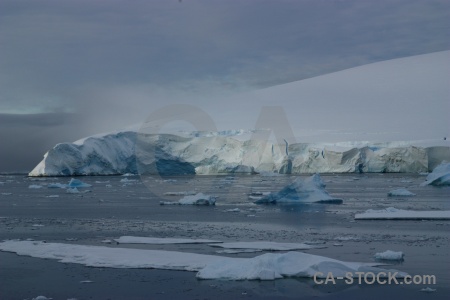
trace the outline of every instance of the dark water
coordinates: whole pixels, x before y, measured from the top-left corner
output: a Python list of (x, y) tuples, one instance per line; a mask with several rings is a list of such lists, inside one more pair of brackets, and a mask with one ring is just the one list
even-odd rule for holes
[[(39, 295), (60, 299), (272, 299), (281, 298), (379, 299), (383, 297), (389, 299), (446, 299), (450, 291), (449, 221), (353, 221), (354, 214), (369, 209), (379, 209), (391, 206), (402, 209), (425, 210), (450, 210), (450, 188), (419, 187), (425, 177), (405, 174), (347, 174), (343, 175), (322, 175), (329, 193), (344, 200), (343, 204), (278, 205), (260, 206), (248, 201), (248, 194), (253, 191), (276, 191), (292, 181), (294, 177), (230, 176), (208, 176), (153, 178), (127, 177), (132, 182), (120, 182), (126, 177), (79, 177), (85, 182), (92, 184), (87, 193), (67, 194), (64, 189), (29, 189), (30, 184), (45, 185), (55, 182), (68, 183), (68, 178), (31, 179), (20, 176), (1, 176), (0, 187), (0, 239), (33, 239), (54, 242), (120, 247), (173, 250), (217, 255), (217, 249), (206, 245), (118, 245), (100, 243), (105, 239), (112, 239), (124, 235), (167, 237), (205, 238), (226, 241), (256, 241), (299, 242), (310, 241), (322, 243), (327, 248), (311, 250), (306, 252), (348, 261), (372, 262), (374, 253), (387, 250), (402, 251), (406, 254), (404, 262), (391, 267), (415, 275), (436, 275), (437, 285), (349, 285), (339, 282), (335, 285), (317, 285), (310, 279), (283, 279), (269, 282), (253, 281), (236, 282), (213, 280), (197, 280), (193, 272), (141, 269), (92, 268), (74, 264), (65, 264), (50, 260), (20, 256), (12, 253), (0, 252), (0, 299), (30, 299)], [(211, 207), (183, 206), (160, 206), (159, 201), (177, 201), (181, 196), (163, 196), (165, 192), (194, 191), (218, 196), (217, 205)], [(387, 191), (403, 186), (417, 195), (413, 197), (387, 197)], [(234, 257), (254, 257), (262, 252), (227, 255)], [(427, 286), (437, 290), (432, 293), (419, 292)], [(82, 280), (93, 280), (88, 284), (81, 284)], [(237, 207), (240, 212), (226, 212)], [(38, 228), (34, 224), (45, 225)]]

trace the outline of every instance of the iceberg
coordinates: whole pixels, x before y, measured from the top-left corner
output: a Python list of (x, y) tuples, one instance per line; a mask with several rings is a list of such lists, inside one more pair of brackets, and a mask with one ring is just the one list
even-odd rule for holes
[[(443, 160), (450, 160), (450, 151), (442, 151), (450, 147), (438, 147), (441, 151), (433, 151), (433, 147), (424, 148), (401, 142), (378, 143), (358, 142), (345, 142), (332, 144), (306, 143), (288, 144), (288, 152), (285, 145), (255, 140), (240, 141), (231, 136), (182, 137), (169, 134), (150, 134), (134, 131), (123, 131), (93, 136), (71, 143), (58, 144), (44, 155), (44, 159), (30, 172), (28, 176), (62, 176), (95, 175), (149, 174), (172, 175), (195, 174), (252, 174), (259, 173), (263, 176), (276, 176), (282, 174), (369, 172), (401, 172), (418, 173), (431, 171), (430, 167)], [(257, 155), (260, 149), (261, 155)]]
[(300, 203), (335, 203), (339, 204), (343, 202), (343, 200), (330, 196), (325, 190), (325, 185), (319, 174), (315, 174), (305, 179), (299, 178), (278, 192), (268, 194), (253, 203), (260, 204), (292, 203), (302, 204)]
[(450, 185), (450, 163), (449, 163), (445, 161), (439, 165), (426, 177), (426, 181), (421, 186), (428, 185), (441, 186)]
[(388, 196), (415, 196), (415, 194), (411, 192), (404, 188), (398, 188), (400, 189), (395, 189), (388, 192)]

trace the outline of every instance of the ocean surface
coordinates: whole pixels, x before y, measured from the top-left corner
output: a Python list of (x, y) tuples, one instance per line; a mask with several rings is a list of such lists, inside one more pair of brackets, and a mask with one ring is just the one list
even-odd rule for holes
[[(381, 220), (354, 220), (355, 213), (390, 207), (411, 210), (450, 210), (450, 187), (419, 186), (426, 177), (415, 174), (325, 174), (322, 178), (330, 195), (344, 200), (343, 204), (255, 205), (248, 197), (252, 192), (275, 192), (292, 182), (297, 176), (193, 176), (189, 177), (129, 176), (89, 176), (77, 178), (93, 186), (79, 189), (79, 193), (67, 193), (66, 189), (46, 187), (52, 183), (67, 184), (71, 178), (30, 178), (20, 175), (0, 176), (0, 240), (23, 239), (71, 244), (129, 248), (170, 250), (236, 257), (253, 257), (268, 252), (230, 254), (216, 253), (220, 249), (203, 244), (153, 245), (137, 245), (105, 243), (121, 236), (127, 236), (213, 239), (228, 242), (246, 241), (303, 242), (320, 245), (325, 248), (308, 250), (304, 252), (346, 261), (374, 262), (373, 254), (388, 250), (401, 251), (406, 255), (403, 262), (390, 262), (390, 268), (406, 272), (412, 275), (435, 275), (437, 284), (386, 285), (378, 284), (317, 284), (310, 278), (289, 278), (267, 281), (197, 280), (194, 272), (147, 269), (128, 269), (94, 268), (0, 251), (0, 299), (31, 299), (40, 295), (55, 299), (306, 299), (314, 298), (335, 299), (446, 299), (450, 293), (450, 220), (405, 220), (401, 221)], [(191, 191), (218, 196), (216, 206), (160, 205), (160, 201), (176, 201), (182, 197), (163, 195), (168, 192), (187, 192)], [(387, 193), (394, 188), (405, 188), (417, 195), (412, 197), (388, 197)], [(433, 292), (419, 291), (427, 287), (437, 290)], [(42, 188), (29, 188), (39, 184)]]

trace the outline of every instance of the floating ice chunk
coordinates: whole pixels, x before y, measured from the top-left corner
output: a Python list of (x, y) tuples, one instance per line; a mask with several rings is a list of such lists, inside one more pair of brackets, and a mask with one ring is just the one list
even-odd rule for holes
[(82, 284), (90, 283), (94, 283), (94, 281), (88, 280), (84, 280), (79, 282)]
[(213, 196), (205, 195), (202, 193), (198, 193), (194, 195), (189, 195), (184, 197), (178, 201), (177, 202), (165, 201), (160, 201), (160, 205), (201, 205), (206, 206), (215, 205), (216, 200), (217, 198)]
[(325, 190), (325, 185), (321, 179), (319, 174), (315, 174), (305, 179), (297, 178), (294, 182), (288, 185), (280, 191), (264, 196), (260, 199), (254, 202), (258, 204), (279, 203), (312, 203), (316, 202), (323, 203), (343, 203), (342, 199), (331, 197)]
[(119, 238), (113, 240), (122, 244), (190, 244), (213, 243), (221, 243), (221, 241), (212, 240), (204, 239), (196, 239), (174, 238), (164, 238), (144, 237), (126, 236), (122, 236)]
[(13, 194), (9, 192), (4, 192), (0, 194), (3, 194), (1, 195), (8, 196)]
[[(387, 277), (388, 272), (393, 273), (397, 271), (374, 267), (375, 263), (367, 263), (345, 262), (321, 256), (298, 252), (290, 252), (282, 254), (266, 254), (251, 258), (233, 258), (220, 256), (170, 251), (137, 249), (55, 243), (47, 243), (36, 241), (29, 241), (7, 240), (0, 243), (0, 250), (39, 258), (54, 259), (64, 263), (75, 263), (95, 267), (128, 268), (149, 268), (173, 270), (198, 271), (197, 277), (201, 279), (213, 279), (246, 280), (258, 279), (271, 280), (284, 277), (312, 277), (316, 274), (323, 279), (330, 271), (335, 276), (346, 276), (346, 272), (372, 272), (376, 275), (383, 271)], [(396, 275), (401, 278), (409, 274), (399, 271)]]
[(58, 195), (49, 195), (45, 197), (49, 198), (57, 198), (60, 196)]
[(402, 220), (418, 220), (429, 219), (450, 220), (450, 211), (417, 211), (403, 210), (397, 209), (393, 207), (389, 207), (381, 210), (374, 210), (370, 209), (363, 213), (357, 214), (355, 215), (354, 219), (381, 220), (385, 219)]
[(421, 184), (422, 186), (427, 185), (441, 186), (446, 185), (450, 185), (450, 163), (446, 162), (443, 162), (434, 169), (433, 169), (432, 173), (428, 174), (428, 175), (425, 182)]
[(66, 191), (66, 193), (73, 194), (80, 193), (80, 192), (76, 187), (74, 188), (68, 188)]
[(136, 176), (136, 174), (128, 173), (124, 173), (126, 174), (121, 175), (125, 177)]
[(85, 183), (80, 180), (73, 178), (69, 181), (68, 187), (73, 188), (80, 188), (91, 187), (92, 185)]
[(39, 189), (43, 187), (42, 185), (36, 185), (32, 184), (34, 185), (29, 185), (29, 187), (27, 188), (34, 189)]
[(303, 243), (282, 243), (263, 241), (258, 241), (254, 242), (235, 242), (215, 244), (209, 245), (212, 246), (230, 249), (254, 249), (270, 251), (280, 251), (301, 250), (313, 249), (322, 248), (326, 248), (323, 246), (318, 246), (310, 245)]
[(437, 290), (429, 287), (425, 287), (427, 288), (423, 288), (419, 291), (424, 292), (426, 292), (431, 293), (429, 292), (434, 292)]
[(226, 212), (238, 212), (242, 211), (238, 208), (233, 208), (235, 209), (228, 209), (224, 211)]
[(120, 182), (125, 183), (130, 183), (137, 182), (137, 181), (136, 179), (132, 179), (124, 178), (120, 180)]
[(404, 256), (403, 252), (399, 251), (399, 252), (388, 250), (384, 252), (376, 253), (374, 256), (374, 258), (378, 260), (390, 260), (399, 261), (403, 261), (404, 257)]
[(51, 183), (47, 185), (47, 188), (67, 188), (68, 185), (59, 183)]
[(390, 191), (388, 194), (388, 196), (413, 196), (417, 195), (413, 193), (404, 188), (398, 188), (400, 189), (395, 189)]
[(54, 298), (48, 298), (45, 296), (41, 296), (43, 295), (39, 296), (38, 296), (34, 298), (31, 299), (34, 300), (50, 300)]
[(195, 195), (189, 195), (184, 197), (178, 201), (179, 204), (184, 205), (207, 205), (205, 206), (211, 205), (215, 205), (216, 199), (217, 198), (209, 195), (204, 195), (203, 193), (199, 193)]

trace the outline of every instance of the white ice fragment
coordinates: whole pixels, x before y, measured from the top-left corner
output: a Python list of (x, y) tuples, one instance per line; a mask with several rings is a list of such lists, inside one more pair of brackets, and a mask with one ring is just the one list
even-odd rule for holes
[(132, 179), (124, 178), (120, 180), (120, 182), (125, 183), (133, 183), (138, 181), (136, 179)]
[(34, 298), (31, 299), (34, 300), (50, 300), (54, 298), (48, 298), (45, 296), (41, 296), (43, 295), (39, 296), (38, 296)]
[(404, 188), (398, 188), (400, 189), (395, 189), (390, 191), (388, 194), (388, 196), (413, 196), (417, 195), (413, 193)]
[(429, 292), (434, 292), (437, 290), (429, 287), (425, 287), (427, 288), (423, 288), (419, 291), (424, 292), (426, 292), (431, 293)]
[(378, 260), (386, 260), (403, 261), (404, 257), (404, 256), (403, 252), (400, 251), (398, 252), (390, 250), (388, 250), (384, 252), (376, 253), (374, 256), (374, 258)]
[(203, 193), (199, 193), (195, 195), (189, 195), (184, 197), (178, 201), (179, 204), (184, 205), (207, 205), (205, 206), (211, 205), (215, 205), (216, 199), (217, 198), (209, 195), (204, 195)]
[(33, 189), (39, 189), (43, 187), (42, 185), (37, 185), (31, 184), (33, 185), (29, 185), (28, 188)]
[(226, 212), (238, 212), (242, 211), (238, 208), (233, 208), (235, 209), (228, 209), (224, 211)]
[(58, 195), (49, 195), (45, 197), (49, 198), (57, 198), (60, 196)]
[(84, 280), (79, 282), (82, 284), (89, 283), (94, 283), (94, 281), (88, 280)]

